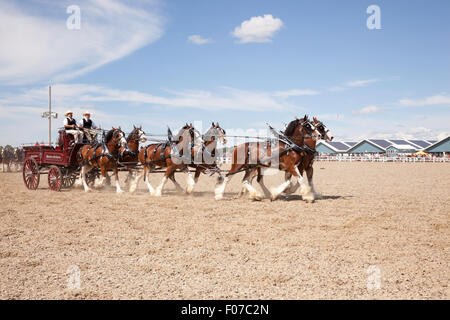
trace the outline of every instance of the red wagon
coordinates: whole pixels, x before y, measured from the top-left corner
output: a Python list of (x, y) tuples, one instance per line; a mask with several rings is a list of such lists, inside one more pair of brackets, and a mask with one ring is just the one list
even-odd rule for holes
[[(66, 134), (65, 130), (60, 130), (58, 144), (56, 147), (47, 145), (24, 146), (25, 158), (23, 166), (23, 179), (26, 187), (31, 190), (35, 190), (38, 188), (41, 174), (48, 174), (48, 183), (50, 190), (59, 191), (63, 188), (68, 188), (72, 187), (80, 172), (80, 164), (77, 155), (81, 147), (88, 143), (87, 142), (76, 144), (72, 135)], [(98, 173), (93, 169), (86, 177), (89, 183), (93, 183)]]

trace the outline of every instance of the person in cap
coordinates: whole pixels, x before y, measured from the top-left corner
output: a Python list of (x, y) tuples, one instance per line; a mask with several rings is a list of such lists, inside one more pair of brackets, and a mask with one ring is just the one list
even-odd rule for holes
[(83, 114), (83, 118), (80, 123), (79, 126), (83, 131), (87, 139), (91, 142), (96, 140), (97, 138), (98, 132), (95, 130), (101, 130), (101, 128), (97, 127), (93, 121), (94, 120), (90, 119), (91, 114), (88, 110)]
[(69, 110), (64, 114), (66, 117), (64, 120), (64, 127), (67, 134), (71, 134), (74, 136), (75, 142), (75, 143), (79, 143), (82, 142), (83, 132), (79, 130), (76, 121), (73, 117), (73, 111)]

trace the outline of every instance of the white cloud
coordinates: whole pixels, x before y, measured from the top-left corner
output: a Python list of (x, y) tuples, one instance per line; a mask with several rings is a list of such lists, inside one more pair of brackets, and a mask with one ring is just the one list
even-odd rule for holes
[(311, 95), (315, 95), (319, 94), (319, 92), (314, 90), (306, 89), (291, 89), (293, 90), (279, 91), (275, 92), (273, 96), (288, 98), (286, 97), (297, 96)]
[(43, 2), (40, 9), (46, 14), (36, 15), (36, 12), (31, 13), (29, 8), (19, 2), (12, 3), (0, 2), (0, 55), (0, 83), (9, 84), (26, 84), (41, 81), (55, 81), (72, 78), (93, 70), (108, 63), (124, 57), (137, 50), (157, 40), (162, 34), (163, 22), (155, 7), (152, 11), (147, 3), (146, 8), (138, 7), (133, 1), (133, 7), (116, 0), (83, 0), (76, 2), (81, 10), (81, 30), (68, 30), (66, 26), (66, 19), (70, 16), (66, 12), (66, 7), (60, 2)]
[(381, 81), (380, 79), (370, 79), (366, 80), (359, 80), (347, 82), (346, 85), (350, 87), (358, 87), (365, 86), (369, 84)]
[(233, 37), (239, 38), (239, 43), (249, 43), (254, 42), (259, 43), (270, 42), (272, 38), (275, 34), (283, 26), (283, 22), (278, 18), (274, 18), (271, 14), (266, 15), (262, 16), (253, 17), (250, 19), (242, 22), (241, 25), (236, 27), (232, 33)]
[(361, 114), (361, 115), (365, 114), (378, 113), (382, 111), (382, 108), (379, 107), (374, 105), (370, 105), (365, 107), (364, 107), (358, 110), (353, 110), (352, 114)]
[(409, 107), (418, 106), (442, 105), (449, 105), (450, 107), (450, 96), (441, 94), (437, 95), (431, 96), (421, 100), (403, 99), (399, 100), (399, 104), (403, 106)]
[(207, 38), (203, 38), (202, 36), (198, 35), (191, 35), (188, 37), (188, 41), (195, 44), (200, 45), (212, 42), (212, 40)]
[[(194, 108), (204, 110), (245, 110), (262, 111), (296, 109), (300, 109), (282, 99), (273, 96), (272, 92), (256, 91), (250, 91), (227, 87), (221, 87), (214, 91), (200, 90), (165, 90), (169, 95), (156, 95), (148, 93), (131, 90), (119, 90), (97, 85), (77, 84), (57, 84), (52, 87), (52, 97), (53, 105), (57, 106), (62, 109), (56, 111), (62, 112), (68, 107), (72, 108), (73, 105), (82, 105), (99, 103), (104, 102), (122, 102), (133, 103), (143, 105), (149, 105), (180, 108)], [(48, 97), (48, 87), (27, 89), (21, 94), (9, 94), (0, 96), (0, 101), (3, 105), (16, 106), (14, 105), (33, 106), (46, 106)]]

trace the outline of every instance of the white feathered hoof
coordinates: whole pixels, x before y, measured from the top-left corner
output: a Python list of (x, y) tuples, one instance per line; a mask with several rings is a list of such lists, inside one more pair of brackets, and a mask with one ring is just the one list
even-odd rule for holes
[(278, 195), (278, 188), (273, 188), (275, 189), (271, 189), (270, 193), (271, 192), (270, 200), (272, 201), (275, 201), (278, 197), (279, 193)]
[(74, 187), (82, 187), (83, 183), (82, 185), (82, 180), (79, 178), (75, 180)]
[(194, 187), (193, 185), (191, 186), (192, 185), (188, 185), (185, 191), (185, 192), (187, 195), (191, 195)]
[(302, 199), (309, 203), (310, 203), (314, 202), (315, 198), (313, 191), (312, 193), (312, 188), (309, 186), (304, 186), (301, 191)]
[(86, 188), (83, 190), (87, 193), (92, 191), (92, 189), (90, 188)]
[(215, 200), (218, 201), (219, 201), (223, 199), (223, 195), (222, 194), (219, 194), (215, 195)]

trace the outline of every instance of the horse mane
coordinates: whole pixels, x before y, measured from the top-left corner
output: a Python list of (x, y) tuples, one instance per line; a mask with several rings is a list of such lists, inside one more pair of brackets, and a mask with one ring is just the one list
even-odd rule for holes
[[(190, 129), (190, 126), (187, 124), (183, 126), (179, 131), (175, 137), (174, 135), (175, 141), (179, 141), (180, 138), (184, 131)], [(195, 138), (194, 137), (193, 133), (191, 131), (191, 139)]]
[(288, 137), (293, 135), (295, 130), (298, 125), (299, 119), (294, 119), (296, 120), (291, 121), (286, 128), (284, 132), (284, 135), (288, 136)]
[(108, 143), (111, 139), (113, 137), (114, 129), (110, 129), (112, 130), (109, 130), (105, 136), (104, 141), (105, 139), (105, 143)]

